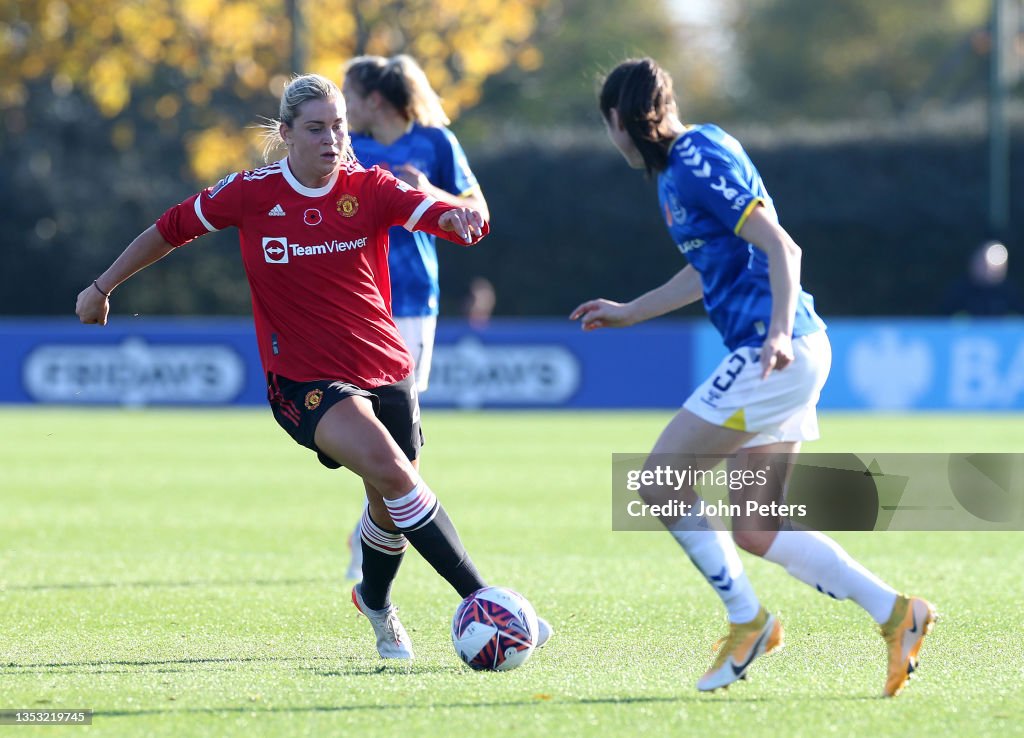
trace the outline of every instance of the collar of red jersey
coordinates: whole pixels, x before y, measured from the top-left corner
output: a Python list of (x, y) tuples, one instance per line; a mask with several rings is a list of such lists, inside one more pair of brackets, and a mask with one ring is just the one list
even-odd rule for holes
[(287, 157), (280, 161), (282, 174), (291, 187), (299, 194), (309, 197), (321, 197), (326, 195), (331, 191), (338, 179), (339, 172), (335, 171), (327, 184), (320, 188), (309, 188), (299, 182), (290, 169)]

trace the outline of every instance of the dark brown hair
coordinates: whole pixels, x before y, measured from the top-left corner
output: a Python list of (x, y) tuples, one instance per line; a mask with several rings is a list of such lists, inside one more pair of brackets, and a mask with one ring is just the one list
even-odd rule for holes
[(668, 149), (673, 139), (673, 135), (669, 127), (669, 117), (678, 115), (674, 96), (672, 78), (655, 61), (649, 58), (624, 60), (609, 73), (603, 82), (599, 97), (599, 106), (604, 119), (610, 122), (610, 110), (616, 109), (623, 126), (641, 154), (648, 175), (662, 171), (667, 167)]

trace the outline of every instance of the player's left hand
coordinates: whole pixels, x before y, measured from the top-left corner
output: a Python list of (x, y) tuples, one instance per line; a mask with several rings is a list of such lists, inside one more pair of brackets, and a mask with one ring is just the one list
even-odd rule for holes
[(780, 371), (790, 365), (795, 359), (791, 337), (783, 334), (770, 335), (763, 345), (760, 354), (760, 361), (762, 368), (761, 378), (766, 379), (774, 369)]
[(394, 172), (398, 178), (417, 189), (423, 191), (430, 185), (428, 178), (423, 172), (410, 164), (403, 164), (396, 167)]
[(447, 232), (453, 232), (457, 235), (467, 244), (471, 244), (477, 238), (482, 237), (484, 219), (478, 211), (470, 208), (457, 207), (446, 212), (440, 216), (438, 223), (441, 229)]

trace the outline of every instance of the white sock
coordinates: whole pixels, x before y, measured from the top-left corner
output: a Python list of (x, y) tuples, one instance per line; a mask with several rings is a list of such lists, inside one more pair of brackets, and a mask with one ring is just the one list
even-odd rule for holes
[(687, 554), (693, 563), (713, 587), (727, 609), (729, 621), (733, 623), (747, 623), (755, 619), (760, 609), (760, 603), (745, 573), (733, 540), (728, 532), (714, 529), (704, 516), (681, 521), (669, 531)]
[(362, 518), (357, 522), (349, 540), (350, 548), (350, 561), (349, 570), (346, 574), (354, 577), (358, 575), (358, 571), (361, 570), (363, 560), (361, 542), (362, 536), (361, 527)]
[(422, 479), (410, 492), (398, 499), (385, 499), (384, 501), (393, 522), (400, 532), (414, 531), (430, 523), (437, 514), (438, 506), (437, 498)]
[(840, 545), (820, 532), (799, 530), (785, 530), (779, 532), (765, 555), (765, 559), (784, 567), (789, 574), (835, 599), (851, 599), (865, 609), (878, 624), (888, 621), (898, 593), (848, 555)]

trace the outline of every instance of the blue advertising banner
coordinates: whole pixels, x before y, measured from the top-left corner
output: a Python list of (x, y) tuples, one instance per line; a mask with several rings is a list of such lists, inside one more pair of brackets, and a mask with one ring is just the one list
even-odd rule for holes
[(495, 321), (479, 332), (463, 322), (439, 321), (429, 388), (420, 399), (424, 406), (459, 407), (561, 407), (584, 408), (647, 408), (680, 406), (692, 386), (691, 325), (683, 322), (656, 322), (622, 330), (583, 332), (575, 322), (551, 320)]
[[(627, 329), (585, 333), (567, 319), (505, 320), (478, 330), (461, 321), (439, 321), (430, 388), (422, 397), (423, 406), (473, 408), (677, 408), (700, 381), (709, 376), (727, 352), (715, 331), (704, 321), (656, 321)], [(116, 317), (108, 327), (82, 326), (73, 319), (32, 319), (0, 321), (0, 403), (151, 405), (262, 405), (265, 401), (265, 387), (250, 319), (161, 319)], [(819, 406), (823, 409), (898, 411), (921, 410), (1024, 410), (1024, 320), (838, 319), (828, 322), (834, 363)]]
[[(82, 325), (71, 319), (0, 321), (0, 403), (28, 403), (151, 405), (256, 405), (265, 403), (265, 388), (251, 321), (244, 319), (127, 319), (120, 316), (103, 328)], [(692, 384), (689, 324), (673, 322), (655, 323), (624, 331), (584, 333), (571, 321), (495, 321), (481, 332), (460, 321), (440, 321), (429, 388), (422, 398), (423, 406), (452, 407), (548, 408), (561, 407), (645, 408), (679, 405)]]
[(191, 406), (265, 403), (266, 393), (251, 321), (243, 319), (161, 319), (117, 317), (104, 328), (63, 319), (0, 321), (0, 403), (25, 403), (149, 405), (186, 405)]

